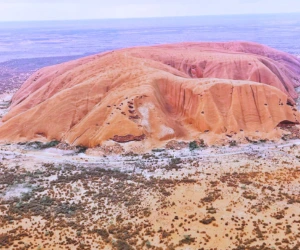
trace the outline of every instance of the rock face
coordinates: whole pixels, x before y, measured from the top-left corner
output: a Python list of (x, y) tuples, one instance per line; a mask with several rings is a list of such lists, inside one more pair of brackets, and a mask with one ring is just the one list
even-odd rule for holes
[(41, 69), (27, 80), (13, 98), (10, 111), (4, 118), (0, 130), (0, 141), (61, 140), (74, 145), (93, 147), (111, 139), (118, 142), (139, 141), (147, 141), (154, 145), (165, 140), (174, 139), (192, 140), (204, 132), (215, 133), (260, 132), (271, 133), (281, 122), (299, 123), (300, 116), (294, 105), (297, 94), (294, 88), (300, 85), (300, 61), (294, 56), (258, 44), (242, 42), (232, 42), (228, 43), (189, 43), (133, 48), (109, 52)]

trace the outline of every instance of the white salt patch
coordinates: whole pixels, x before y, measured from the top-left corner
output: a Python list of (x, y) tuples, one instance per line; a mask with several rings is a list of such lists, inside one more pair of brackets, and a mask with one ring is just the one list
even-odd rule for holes
[(54, 181), (58, 179), (58, 176), (56, 175), (51, 175), (53, 176), (49, 176), (48, 179), (50, 181)]
[(61, 156), (67, 154), (71, 154), (75, 152), (76, 151), (70, 150), (63, 150), (55, 148), (46, 148), (48, 149), (44, 149), (43, 152), (50, 154), (54, 154), (61, 155)]
[(12, 98), (13, 94), (9, 93), (11, 94), (7, 93), (4, 93), (6, 94), (1, 94), (0, 97), (0, 103), (2, 103), (2, 102), (6, 104), (7, 104), (8, 101), (9, 103)]
[(174, 130), (171, 128), (164, 125), (161, 125), (160, 128), (159, 138), (162, 138), (168, 135), (172, 135), (174, 134)]
[(138, 108), (139, 113), (143, 116), (142, 117), (141, 125), (146, 128), (147, 132), (150, 132), (151, 131), (151, 127), (149, 121), (149, 109), (153, 109), (154, 107), (155, 106), (151, 103), (147, 103), (142, 106)]
[(5, 157), (5, 159), (15, 159), (16, 156), (13, 154), (8, 155), (8, 153)]
[(20, 198), (21, 197), (23, 193), (28, 193), (32, 191), (32, 189), (21, 184), (17, 184), (19, 185), (16, 185), (12, 187), (10, 187), (8, 191), (7, 190), (3, 198), (7, 200), (11, 198), (16, 197)]

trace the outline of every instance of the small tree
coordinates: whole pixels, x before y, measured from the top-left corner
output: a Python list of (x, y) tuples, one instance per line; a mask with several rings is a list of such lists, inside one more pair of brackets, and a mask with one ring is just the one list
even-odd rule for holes
[(189, 143), (189, 147), (190, 151), (192, 151), (198, 148), (199, 148), (199, 147), (196, 141), (193, 141)]

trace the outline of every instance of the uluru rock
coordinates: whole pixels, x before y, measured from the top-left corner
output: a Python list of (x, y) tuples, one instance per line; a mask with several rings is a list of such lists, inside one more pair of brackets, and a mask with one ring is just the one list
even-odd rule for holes
[(282, 122), (298, 123), (300, 116), (294, 105), (297, 94), (294, 88), (300, 85), (299, 78), (300, 61), (296, 57), (258, 44), (242, 42), (232, 42), (228, 43), (189, 43), (132, 48), (109, 52), (41, 69), (31, 76), (14, 96), (9, 113), (4, 117), (0, 130), (0, 141), (59, 140), (72, 144), (93, 147), (110, 140), (125, 143), (129, 141), (150, 141), (152, 146), (170, 139), (193, 140), (202, 133), (209, 132), (216, 134), (227, 133), (237, 133), (241, 131), (270, 133)]

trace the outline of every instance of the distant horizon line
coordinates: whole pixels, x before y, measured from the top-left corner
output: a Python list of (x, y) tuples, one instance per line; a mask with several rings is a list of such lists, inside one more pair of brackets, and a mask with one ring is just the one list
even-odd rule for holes
[(6, 23), (25, 22), (52, 22), (73, 21), (92, 21), (113, 20), (118, 20), (139, 19), (146, 19), (167, 18), (190, 18), (201, 17), (222, 16), (250, 16), (275, 15), (297, 14), (300, 14), (300, 12), (286, 12), (282, 13), (253, 13), (233, 14), (211, 14), (203, 15), (183, 16), (162, 16), (142, 17), (122, 17), (108, 18), (104, 18), (76, 19), (51, 19), (31, 20), (0, 20), (0, 23)]

